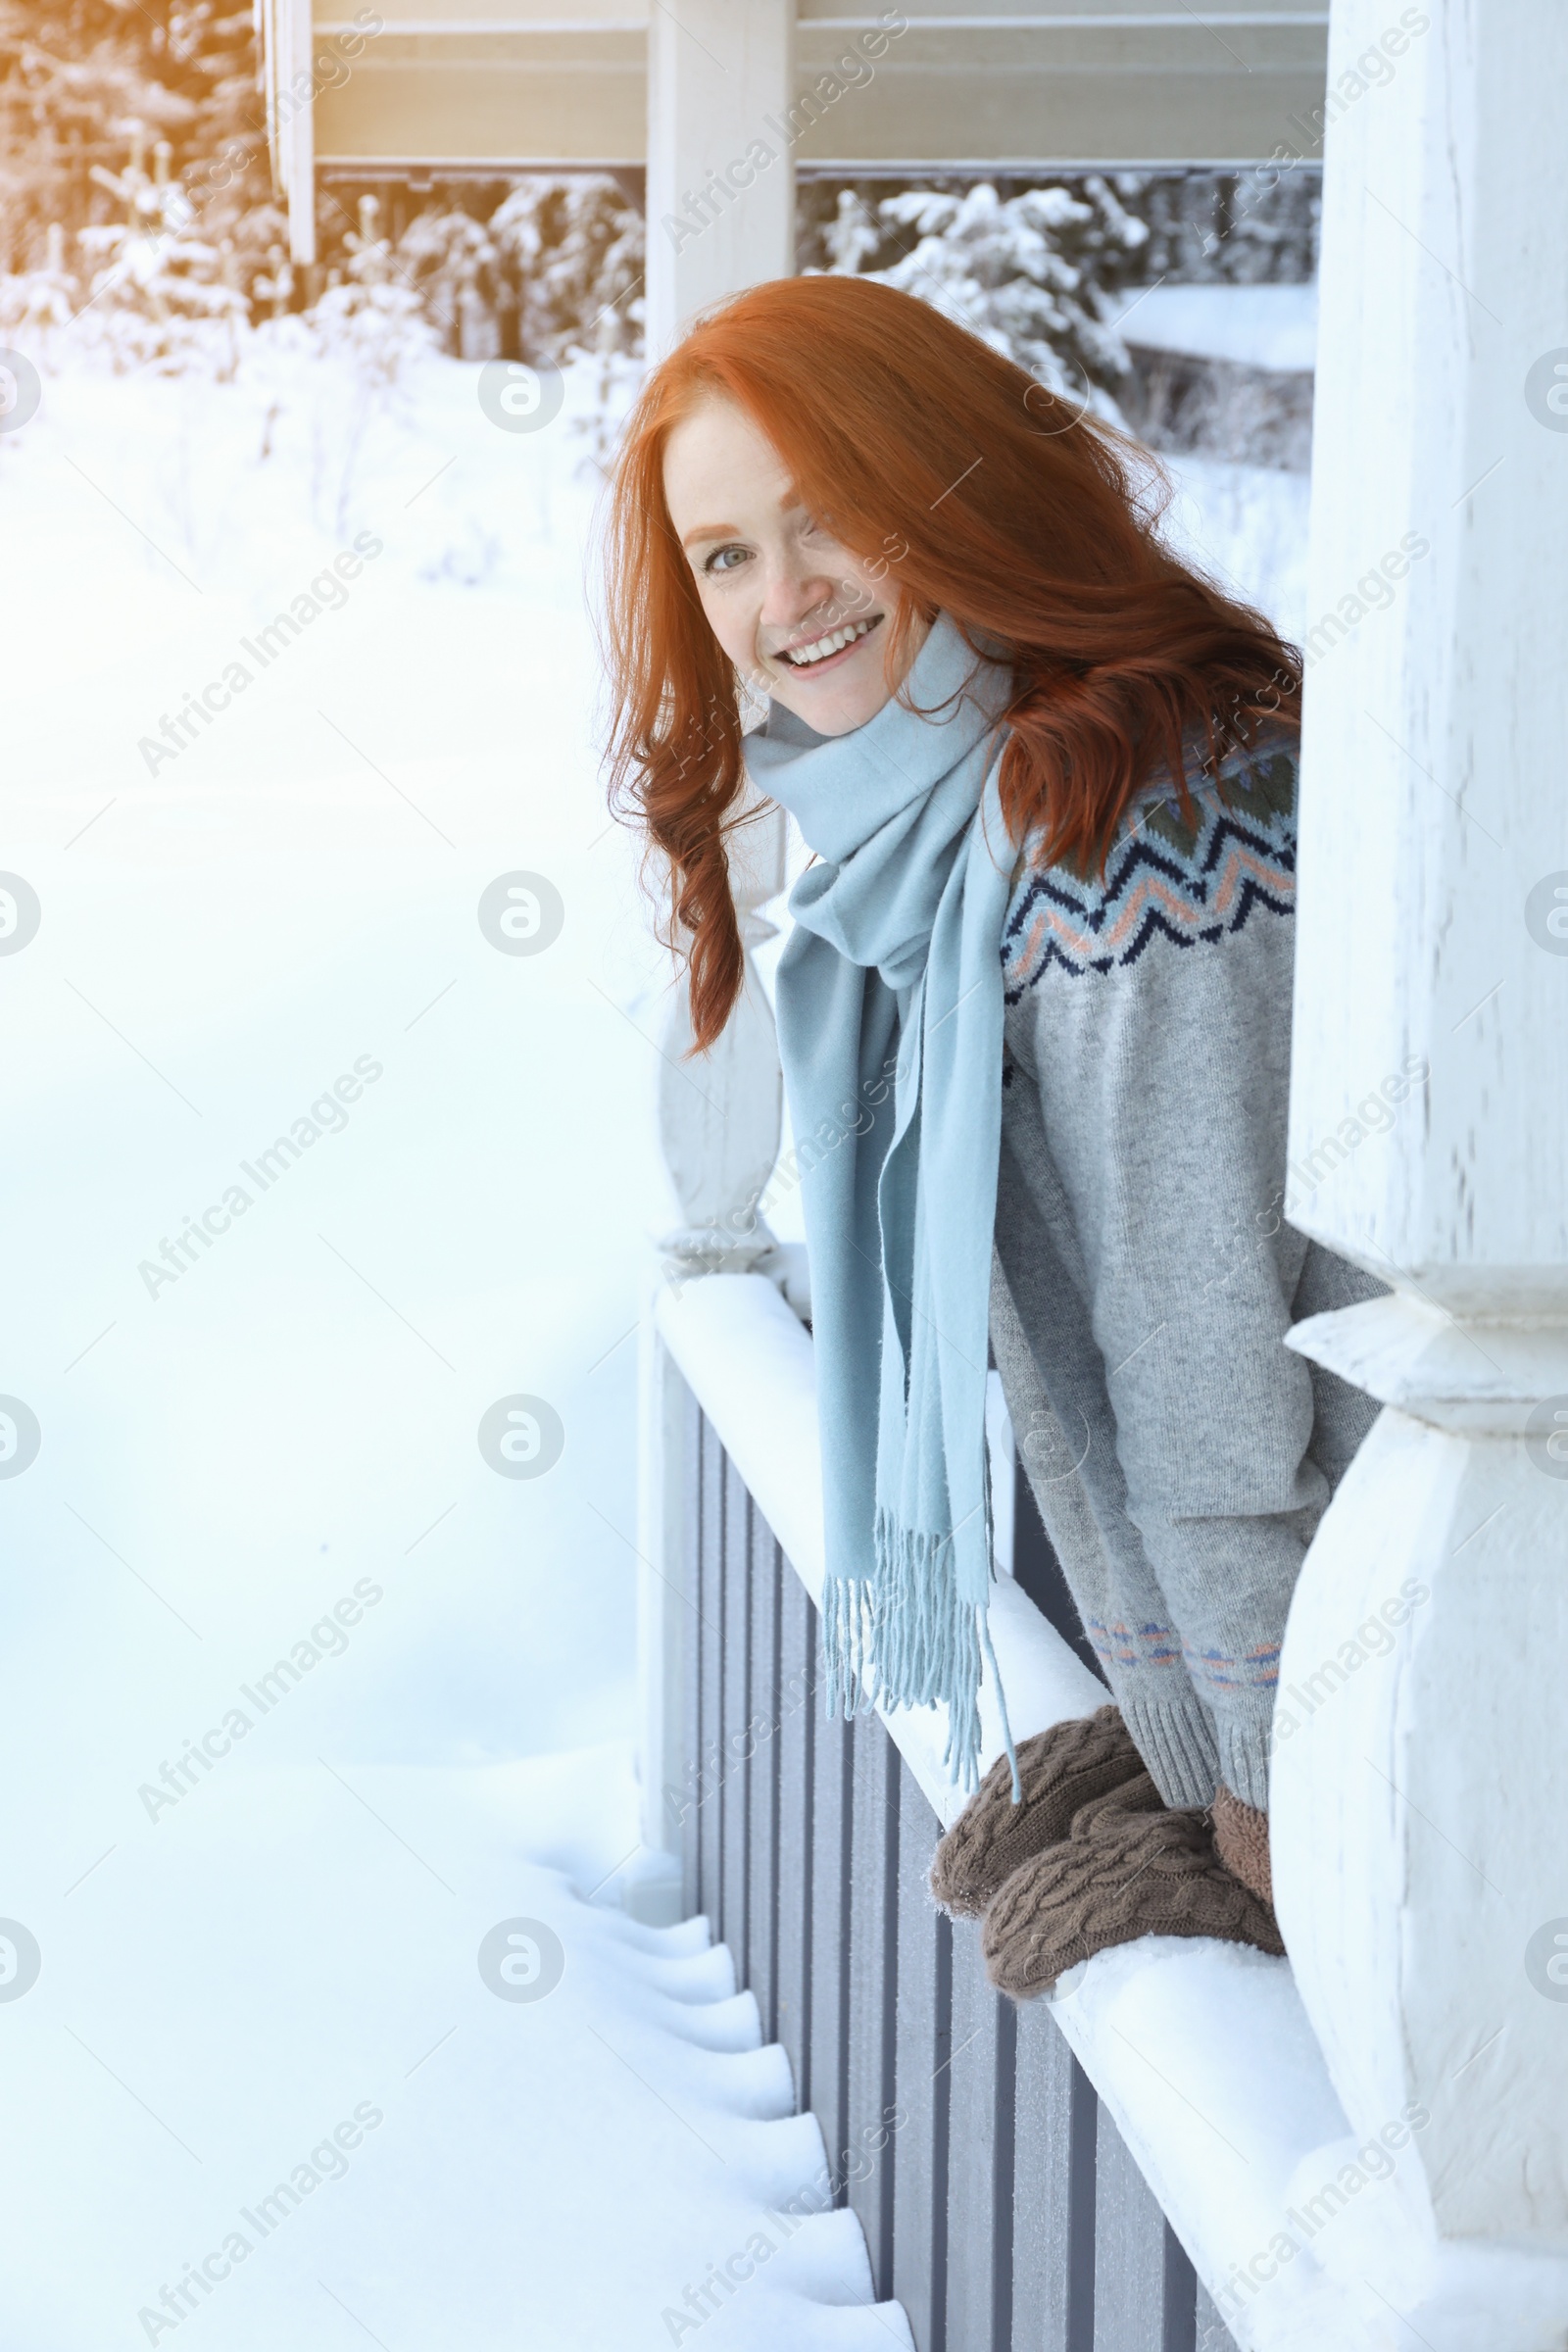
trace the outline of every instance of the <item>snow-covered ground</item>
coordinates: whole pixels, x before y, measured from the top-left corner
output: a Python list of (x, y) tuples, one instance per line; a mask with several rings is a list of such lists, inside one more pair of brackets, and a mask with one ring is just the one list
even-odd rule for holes
[[(0, 868), (37, 896), (37, 934), (0, 957), (0, 1037), (8, 1082), (0, 1421), (0, 1716), (5, 1790), (0, 1938), (6, 2343), (33, 2352), (104, 2352), (193, 2328), (212, 2349), (536, 2345), (604, 2352), (688, 2339), (686, 2290), (762, 2232), (777, 2246), (703, 2328), (740, 2347), (904, 2343), (902, 2315), (875, 2307), (855, 2224), (822, 2216), (786, 2234), (766, 2212), (810, 2183), (821, 2144), (706, 1931), (635, 1929), (612, 1905), (635, 1837), (631, 1759), (634, 1317), (644, 1235), (671, 1218), (649, 1115), (664, 967), (648, 940), (629, 844), (606, 816), (594, 754), (595, 664), (582, 585), (593, 487), (573, 396), (544, 432), (500, 430), (479, 406), (476, 368), (433, 360), (362, 427), (353, 385), (282, 356), (232, 385), (96, 376), (47, 365), (38, 417), (0, 441), (0, 525), (8, 575)], [(1177, 523), (1291, 627), (1299, 627), (1304, 483), (1190, 466)], [(500, 1476), (480, 1445), (483, 1416), (514, 1398), (543, 1399), (564, 1443), (545, 1475)], [(478, 911), (493, 883), (543, 876), (562, 929), (540, 954), (504, 953)], [(173, 754), (164, 727), (208, 688), (212, 718)], [(541, 1998), (500, 1993), (555, 1949), (564, 1973)], [(240, 2218), (291, 2180), (269, 2227)]]
[(1119, 296), (1113, 322), (1127, 341), (1148, 348), (1201, 356), (1282, 370), (1310, 370), (1314, 366), (1317, 322), (1316, 283), (1236, 284), (1157, 284)]

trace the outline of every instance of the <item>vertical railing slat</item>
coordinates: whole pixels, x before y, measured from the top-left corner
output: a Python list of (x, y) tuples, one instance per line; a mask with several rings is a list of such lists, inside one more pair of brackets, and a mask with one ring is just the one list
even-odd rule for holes
[(724, 1550), (724, 1497), (726, 1459), (715, 1433), (704, 1417), (700, 1426), (700, 1592), (702, 1607), (699, 1769), (699, 1819), (700, 1901), (715, 1936), (720, 1934), (719, 1918), (722, 1888), (721, 1793), (723, 1718)]
[(853, 1732), (842, 1716), (818, 1717), (814, 1732), (809, 2081), (811, 2105), (822, 2132), (836, 2196), (842, 2202), (842, 2178), (848, 2131), (849, 1964), (850, 1894), (853, 1857)]
[(898, 1920), (899, 1755), (875, 1716), (860, 1714), (853, 1722), (854, 1779), (854, 1862), (851, 1902), (849, 2099), (847, 2143), (850, 2153), (848, 2197), (864, 2230), (876, 2292), (880, 2298), (891, 2294), (896, 2146), (894, 2133)]
[(1015, 2118), (1012, 2352), (1093, 2352), (1096, 2098), (1045, 2002), (1031, 2002), (1018, 2009)]
[(1163, 2332), (1160, 2352), (1197, 2352), (1197, 2278), (1192, 2263), (1174, 2230), (1166, 2222), (1164, 2230), (1163, 2260)]
[(705, 1421), (696, 1398), (684, 1382), (679, 1383), (679, 1473), (682, 1484), (682, 1522), (685, 1529), (688, 1605), (684, 1611), (682, 1629), (685, 1718), (681, 1728), (682, 1784), (678, 1790), (665, 1790), (663, 1804), (672, 1838), (677, 1836), (682, 1874), (683, 1914), (702, 1910), (701, 1837), (705, 1787), (703, 1749), (703, 1622), (707, 1607), (702, 1567), (702, 1466)]
[(816, 1724), (815, 1621), (808, 1595), (787, 1561), (783, 1563), (780, 1598), (780, 1719), (777, 1753), (778, 1812), (777, 2011), (775, 2031), (791, 2061), (801, 2111), (810, 2111), (815, 2104), (810, 2080), (810, 2032), (812, 1853), (815, 1838), (812, 1805), (812, 1760)]
[(1223, 2318), (1200, 2282), (1197, 2291), (1195, 2322), (1195, 2352), (1239, 2352), (1236, 2341)]
[(749, 1792), (751, 1776), (747, 1738), (750, 1710), (750, 1651), (751, 1624), (750, 1529), (754, 1505), (741, 1478), (726, 1455), (724, 1462), (724, 1535), (722, 1746), (720, 1818), (722, 1846), (719, 1932), (733, 1956), (738, 1971), (745, 1972), (747, 1950)]
[(1011, 2086), (1016, 2034), (1013, 2011), (991, 1987), (984, 1971), (978, 1923), (960, 1920), (953, 1929), (953, 2038), (948, 2224), (947, 2352), (1006, 2352), (1010, 2320), (1013, 2150)]
[[(1186, 2327), (1186, 2352), (1191, 2352), (1194, 2283), (1190, 2266), (1184, 2266), (1186, 2276), (1167, 2282), (1166, 2221), (1107, 2111), (1102, 2105), (1099, 2116), (1096, 2209), (1095, 2352), (1182, 2352), (1181, 2329)], [(1168, 2300), (1167, 2283), (1178, 2300)], [(1185, 2313), (1178, 2298), (1185, 2292)]]
[(781, 1583), (787, 1571), (780, 1547), (760, 1511), (749, 1513), (749, 1568), (751, 1591), (751, 1650), (749, 1749), (748, 1925), (745, 1977), (758, 2001), (764, 2040), (773, 2041), (777, 2033), (777, 1982), (779, 1782), (777, 1748), (781, 1708), (779, 1664)]
[(897, 2152), (895, 2168), (892, 2291), (907, 2315), (919, 2352), (946, 2352), (947, 2215), (952, 2036), (952, 1929), (933, 1903), (929, 1883), (931, 1856), (940, 1830), (927, 1799), (902, 1760), (899, 1775), (899, 1893), (895, 2082)]

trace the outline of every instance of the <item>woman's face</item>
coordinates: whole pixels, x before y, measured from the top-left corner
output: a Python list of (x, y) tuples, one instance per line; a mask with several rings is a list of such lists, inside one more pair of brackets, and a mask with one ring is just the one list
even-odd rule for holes
[(706, 615), (724, 653), (756, 690), (773, 697), (824, 736), (845, 735), (870, 719), (900, 687), (929, 625), (917, 617), (898, 675), (888, 675), (885, 656), (903, 597), (834, 540), (801, 503), (775, 449), (739, 407), (715, 394), (671, 429), (664, 451), (663, 481), (668, 514), (695, 578)]

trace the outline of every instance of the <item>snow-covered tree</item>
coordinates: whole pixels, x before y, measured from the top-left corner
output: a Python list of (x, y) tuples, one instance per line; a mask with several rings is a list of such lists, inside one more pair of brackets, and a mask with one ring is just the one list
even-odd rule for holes
[(200, 234), (219, 248), (225, 237), (241, 248), (244, 215), (269, 197), (270, 177), (257, 78), (253, 12), (228, 0), (0, 0), (0, 266), (21, 274), (43, 266), (48, 229), (109, 225), (122, 208), (94, 175), (95, 167), (119, 174), (137, 124), (149, 139), (170, 142), (172, 178), (185, 181)]
[(0, 277), (0, 334), (32, 335), (44, 341), (70, 323), (82, 300), (77, 279), (66, 267), (64, 229), (56, 222), (50, 228), (43, 261), (39, 267)]
[(871, 204), (847, 188), (824, 237), (832, 268), (840, 273), (863, 274), (922, 298), (1025, 367), (1052, 390), (1114, 415), (1115, 394), (1130, 372), (1126, 350), (1111, 325), (1110, 292), (1128, 277), (1149, 231), (1100, 175), (1091, 174), (1078, 195), (1061, 186), (1041, 187), (1005, 199), (987, 181), (957, 193), (908, 189)]
[(1202, 172), (1117, 174), (1115, 186), (1124, 203), (1149, 224), (1150, 236), (1143, 257), (1143, 275), (1184, 282), (1305, 282), (1315, 274), (1322, 169), (1314, 159), (1284, 170), (1263, 167), (1238, 173)]
[(344, 241), (347, 259), (340, 282), (327, 288), (304, 318), (317, 355), (341, 364), (371, 400), (396, 388), (409, 365), (440, 348), (440, 337), (389, 241), (376, 235), (373, 199), (361, 206), (362, 233), (348, 232)]
[(614, 180), (606, 174), (530, 175), (520, 179), (492, 217), (488, 227), (518, 307), (518, 339), (522, 358), (562, 361), (574, 349), (597, 353), (633, 353), (641, 349), (644, 308), (641, 293), (645, 265), (644, 220)]
[[(341, 537), (347, 536), (362, 462), (378, 420), (404, 415), (407, 378), (412, 369), (440, 349), (440, 339), (389, 240), (376, 234), (375, 200), (366, 198), (360, 206), (361, 233), (349, 231), (344, 240), (345, 261), (337, 279), (306, 313), (270, 321), (256, 332), (256, 375), (274, 382), (277, 405), (289, 407), (308, 383), (314, 506), (320, 520)], [(302, 356), (316, 364), (303, 371), (296, 365)]]
[(118, 173), (96, 164), (91, 176), (124, 209), (122, 220), (81, 228), (76, 239), (91, 276), (83, 317), (96, 312), (85, 333), (124, 365), (159, 364), (177, 368), (197, 359), (230, 374), (238, 361), (239, 339), (249, 324), (246, 297), (225, 276), (225, 254), (195, 231), (195, 208), (184, 186), (170, 176), (171, 146), (158, 143), (153, 173), (146, 172), (139, 128), (129, 162)]
[(408, 226), (397, 244), (397, 258), (406, 283), (416, 291), (428, 319), (441, 331), (448, 353), (466, 360), (485, 360), (498, 356), (499, 340), (496, 318), (499, 256), (484, 226), (464, 211), (421, 212)]

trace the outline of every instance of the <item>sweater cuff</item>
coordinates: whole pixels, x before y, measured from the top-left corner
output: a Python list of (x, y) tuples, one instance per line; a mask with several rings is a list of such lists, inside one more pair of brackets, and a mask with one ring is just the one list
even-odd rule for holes
[[(1124, 1721), (1164, 1801), (1168, 1807), (1205, 1809), (1211, 1804), (1221, 1773), (1220, 1751), (1209, 1716), (1195, 1691), (1188, 1700), (1144, 1700), (1128, 1696), (1119, 1700)], [(1236, 1794), (1245, 1796), (1247, 1791), (1228, 1782)]]
[(1270, 1740), (1275, 1694), (1273, 1688), (1258, 1693), (1264, 1702), (1261, 1708), (1224, 1708), (1217, 1711), (1218, 1752), (1218, 1776), (1230, 1792), (1260, 1812), (1268, 1812)]

